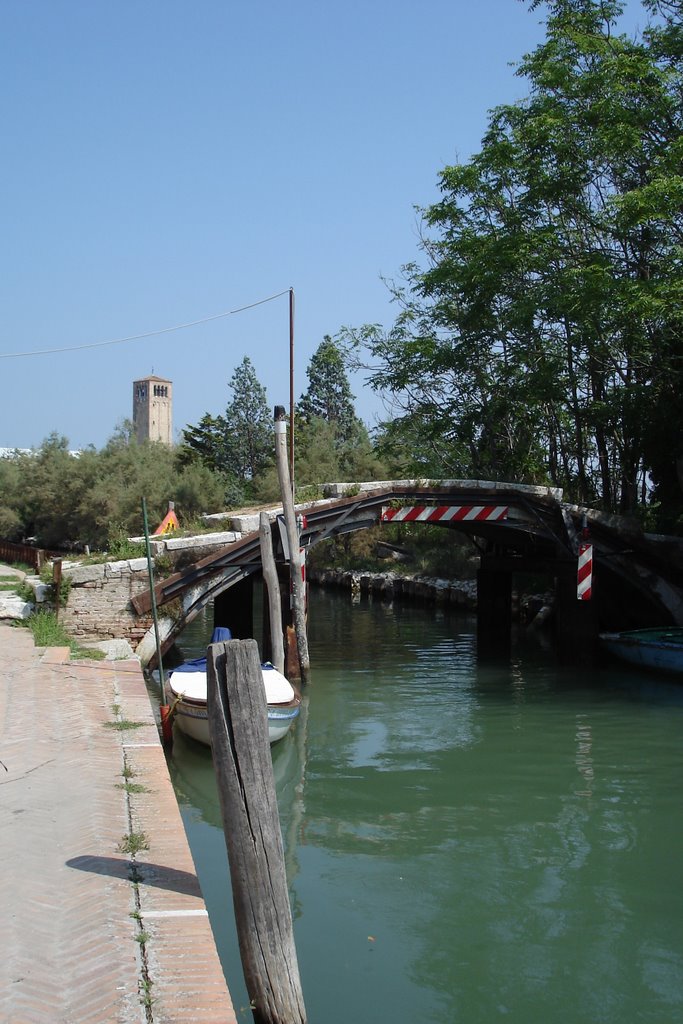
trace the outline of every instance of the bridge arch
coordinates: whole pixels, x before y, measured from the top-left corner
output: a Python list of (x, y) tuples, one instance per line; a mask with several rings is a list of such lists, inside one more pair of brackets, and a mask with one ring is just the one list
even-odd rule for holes
[[(392, 521), (424, 522), (468, 535), (479, 551), (479, 627), (492, 641), (509, 633), (508, 610), (512, 575), (521, 572), (545, 573), (557, 581), (559, 628), (569, 652), (575, 650), (577, 637), (591, 643), (600, 627), (624, 628), (653, 622), (683, 624), (683, 548), (680, 539), (645, 537), (630, 521), (562, 502), (562, 492), (555, 488), (482, 481), (426, 481), (411, 480), (351, 485), (327, 485), (328, 498), (299, 506), (297, 512), (305, 518), (301, 546), (312, 548), (327, 539)], [(249, 582), (262, 573), (257, 515), (241, 517), (239, 539), (157, 584), (155, 591), (160, 614), (171, 601), (179, 612), (173, 620), (165, 619), (164, 650), (203, 609), (232, 590), (244, 594)], [(594, 548), (595, 600), (590, 604), (576, 600), (577, 549), (585, 526)], [(140, 594), (131, 601), (138, 614), (150, 613), (150, 594)], [(277, 558), (282, 563), (284, 557), (277, 530), (273, 530)], [(271, 519), (276, 519), (278, 510), (270, 510)], [(230, 603), (239, 608), (240, 598)]]

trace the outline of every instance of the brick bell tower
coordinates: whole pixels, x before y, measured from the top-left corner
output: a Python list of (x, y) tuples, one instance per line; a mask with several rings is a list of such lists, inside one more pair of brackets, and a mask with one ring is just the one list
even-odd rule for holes
[(133, 422), (138, 443), (147, 441), (160, 442), (169, 446), (173, 445), (172, 424), (172, 381), (152, 375), (133, 382)]

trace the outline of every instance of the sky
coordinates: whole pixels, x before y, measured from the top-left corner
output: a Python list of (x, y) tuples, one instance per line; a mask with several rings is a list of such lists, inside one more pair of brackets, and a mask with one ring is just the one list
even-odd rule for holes
[[(294, 398), (306, 391), (308, 362), (325, 335), (374, 322), (389, 328), (396, 315), (385, 280), (398, 277), (402, 264), (419, 259), (419, 209), (437, 200), (439, 170), (477, 153), (491, 107), (523, 98), (527, 87), (512, 65), (543, 39), (543, 11), (516, 0), (349, 0), (343, 5), (301, 0), (237, 4), (228, 0), (62, 0), (4, 0), (0, 6), (0, 113), (4, 151), (0, 167), (0, 447), (35, 447), (53, 432), (67, 437), (71, 448), (102, 447), (132, 410), (133, 381), (152, 374), (174, 381), (174, 435), (208, 413), (221, 414), (232, 397), (227, 384), (246, 354), (272, 405), (289, 405), (289, 288), (294, 290)], [(371, 426), (384, 411), (362, 375), (350, 377), (358, 413)], [(636, 0), (627, 5), (626, 30), (645, 21)]]

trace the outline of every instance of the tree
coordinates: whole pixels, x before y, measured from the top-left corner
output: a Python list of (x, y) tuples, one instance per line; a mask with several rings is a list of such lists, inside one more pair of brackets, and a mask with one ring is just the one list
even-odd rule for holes
[(67, 439), (53, 433), (36, 451), (0, 461), (0, 490), (3, 500), (0, 506), (0, 535), (10, 539), (23, 536), (36, 536), (41, 545), (57, 549), (76, 543), (99, 549), (107, 547), (113, 538), (142, 533), (141, 498), (147, 498), (150, 525), (160, 522), (167, 510), (169, 500), (175, 501), (181, 526), (206, 511), (222, 509), (228, 481), (224, 474), (215, 472), (200, 464), (182, 465), (173, 449), (161, 443), (126, 441), (124, 432), (118, 431), (101, 451), (89, 448), (76, 454), (70, 453)]
[(0, 458), (0, 538), (9, 541), (19, 541), (25, 533), (22, 518), (19, 512), (22, 487), (22, 479), (16, 457)]
[(357, 422), (352, 395), (341, 350), (329, 335), (325, 335), (323, 340), (309, 362), (307, 372), (309, 384), (306, 392), (301, 397), (297, 411), (305, 422), (311, 422), (316, 416), (336, 426), (337, 443), (342, 444), (350, 438), (357, 426)]
[(311, 359), (308, 368), (309, 386), (298, 405), (297, 446), (297, 483), (319, 483), (325, 480), (352, 480), (370, 479), (385, 475), (385, 470), (374, 449), (367, 428), (356, 414), (347, 375), (345, 356), (339, 344), (326, 335)]
[(527, 100), (493, 110), (480, 152), (468, 163), (445, 168), (441, 175), (442, 200), (424, 211), (426, 266), (408, 265), (395, 292), (402, 311), (390, 332), (364, 331), (376, 366), (370, 382), (400, 402), (403, 424), (432, 456), (430, 462), (461, 474), (559, 484), (578, 500), (628, 512), (642, 499), (649, 473), (662, 492), (678, 487), (676, 464), (683, 456), (682, 432), (670, 429), (683, 413), (681, 334), (683, 315), (683, 106), (683, 51), (679, 3), (647, 2), (649, 12), (660, 17), (635, 41), (614, 32), (621, 5), (610, 0), (554, 0), (547, 4), (547, 39), (521, 62), (518, 72), (530, 84)]
[(219, 471), (225, 469), (226, 465), (227, 425), (225, 418), (221, 416), (216, 416), (206, 413), (196, 426), (190, 425), (183, 430), (182, 435), (179, 457), (184, 464), (198, 462), (208, 467)]
[(233, 399), (227, 408), (225, 418), (226, 439), (225, 444), (225, 468), (240, 479), (251, 480), (265, 470), (274, 457), (274, 450), (272, 416), (267, 403), (266, 390), (257, 379), (254, 368), (249, 358), (245, 356), (242, 362), (236, 369), (228, 385), (233, 393)]
[(385, 466), (376, 452), (366, 429), (361, 420), (356, 420), (352, 431), (344, 442), (340, 441), (337, 424), (317, 416), (307, 421), (298, 418), (296, 426), (296, 482), (298, 486), (315, 485), (332, 481), (346, 481), (350, 482), (385, 478), (386, 474)]
[(19, 512), (27, 536), (36, 536), (41, 544), (47, 547), (55, 546), (63, 539), (73, 540), (77, 535), (78, 506), (83, 465), (80, 458), (70, 454), (68, 439), (53, 432), (43, 442), (40, 447), (29, 454), (22, 454), (17, 461), (17, 467), (22, 479), (21, 493), (19, 497)]

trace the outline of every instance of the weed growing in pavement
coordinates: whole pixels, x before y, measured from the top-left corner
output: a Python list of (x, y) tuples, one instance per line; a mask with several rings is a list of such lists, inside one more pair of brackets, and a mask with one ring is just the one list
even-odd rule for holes
[(135, 721), (124, 719), (122, 719), (117, 721), (104, 723), (104, 727), (112, 729), (116, 731), (125, 731), (139, 728), (144, 726), (146, 723), (139, 721)]
[(148, 1009), (150, 1009), (154, 1001), (151, 992), (153, 982), (148, 977), (144, 977), (140, 983), (141, 999), (141, 1003)]
[(32, 632), (36, 646), (43, 647), (70, 646), (70, 639), (63, 627), (59, 622), (54, 612), (42, 609), (31, 616), (26, 622), (27, 627)]
[(109, 538), (109, 549), (107, 557), (111, 560), (126, 560), (146, 556), (146, 545), (144, 541), (132, 541), (126, 535), (126, 531), (121, 527), (111, 531)]
[(115, 784), (116, 788), (123, 790), (127, 793), (131, 794), (142, 793), (148, 793), (152, 791), (147, 787), (138, 783), (131, 783), (127, 781), (125, 782)]
[(141, 831), (133, 831), (124, 835), (118, 845), (119, 852), (134, 855), (141, 851), (149, 849), (149, 842), (145, 833)]

